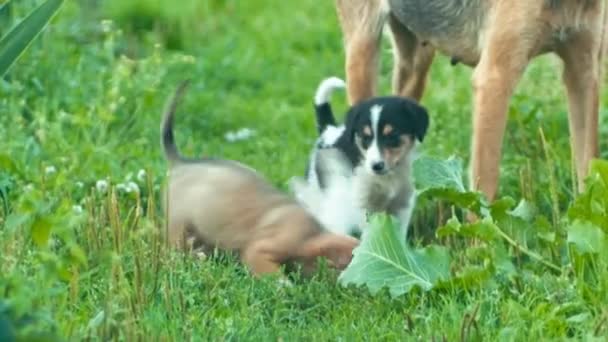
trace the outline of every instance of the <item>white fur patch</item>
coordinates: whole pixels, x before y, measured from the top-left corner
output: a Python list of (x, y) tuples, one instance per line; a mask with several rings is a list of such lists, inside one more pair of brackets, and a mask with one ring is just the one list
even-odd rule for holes
[[(336, 155), (336, 157), (324, 157), (324, 173), (326, 176), (326, 189), (320, 189), (315, 172), (310, 172), (308, 182), (299, 177), (292, 178), (290, 182), (290, 186), (297, 200), (328, 230), (338, 234), (347, 235), (354, 230), (359, 230), (365, 219), (364, 211), (358, 206), (352, 186), (352, 172), (350, 168), (350, 164)], [(341, 152), (326, 150), (320, 150), (319, 153), (326, 153)]]
[(345, 83), (342, 79), (335, 77), (329, 77), (322, 81), (317, 89), (315, 94), (314, 101), (315, 105), (320, 105), (329, 102), (331, 95), (335, 89), (342, 89), (346, 87)]
[(316, 167), (317, 155), (319, 152), (319, 147), (323, 148), (332, 146), (340, 137), (343, 133), (345, 129), (344, 125), (336, 127), (337, 126), (328, 125), (316, 142), (315, 147), (312, 151), (309, 160), (309, 170), (307, 175), (307, 179), (309, 183), (319, 187), (316, 171)]
[(373, 136), (372, 142), (368, 148), (365, 155), (365, 161), (367, 170), (373, 173), (372, 166), (377, 163), (383, 161), (383, 159), (378, 146), (378, 124), (382, 111), (382, 106), (378, 105), (373, 105), (370, 110), (371, 114), (371, 125)]
[(337, 126), (328, 125), (324, 131), (322, 133), (320, 137), (320, 141), (323, 146), (330, 146), (334, 144), (342, 135), (345, 129), (345, 126), (343, 125), (336, 127)]

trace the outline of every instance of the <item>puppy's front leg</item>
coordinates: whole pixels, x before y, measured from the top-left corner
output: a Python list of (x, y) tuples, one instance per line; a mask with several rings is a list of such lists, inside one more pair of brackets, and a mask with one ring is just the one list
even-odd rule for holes
[[(509, 10), (503, 13), (514, 13), (520, 16), (497, 16), (488, 30), (487, 42), (483, 49), (480, 60), (473, 73), (474, 103), (471, 166), (471, 180), (470, 184), (474, 189), (479, 190), (491, 201), (495, 198), (498, 186), (503, 137), (506, 126), (508, 104), (513, 91), (528, 62), (530, 48), (535, 38), (533, 29), (527, 27), (530, 21), (526, 16), (526, 12)], [(499, 7), (496, 12), (501, 13)]]
[(271, 246), (269, 246), (263, 242), (257, 242), (259, 243), (254, 243), (250, 246), (246, 247), (242, 252), (241, 257), (243, 263), (248, 266), (251, 271), (254, 275), (259, 276), (263, 274), (276, 273), (280, 271), (280, 264), (271, 252)]
[(408, 233), (410, 220), (411, 220), (412, 211), (413, 211), (411, 207), (407, 207), (407, 208), (402, 209), (398, 212), (398, 216), (400, 223), (400, 231), (402, 237), (403, 235), (406, 239)]

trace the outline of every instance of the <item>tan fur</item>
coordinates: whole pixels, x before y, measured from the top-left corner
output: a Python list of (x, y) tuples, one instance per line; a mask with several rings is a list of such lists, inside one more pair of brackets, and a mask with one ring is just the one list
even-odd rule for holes
[[(402, 143), (398, 147), (392, 148), (384, 148), (381, 152), (385, 161), (388, 163), (388, 168), (391, 169), (397, 166), (404, 157), (409, 154), (414, 146), (414, 143), (410, 137), (406, 135), (402, 135), (401, 138)], [(384, 127), (389, 127), (388, 125)]]
[[(493, 200), (497, 193), (502, 144), (506, 123), (506, 115), (512, 93), (530, 60), (541, 53), (554, 52), (564, 61), (564, 82), (568, 97), (572, 152), (575, 157), (579, 191), (584, 187), (583, 178), (587, 174), (589, 161), (598, 155), (598, 114), (601, 65), (606, 49), (606, 2), (601, 0), (470, 0), (459, 2), (444, 0), (392, 0), (390, 6), (386, 0), (335, 0), (345, 42), (347, 86), (349, 102), (353, 104), (375, 95), (376, 73), (378, 66), (378, 51), (383, 24), (387, 23), (391, 30), (394, 50), (393, 92), (418, 99), (422, 97), (428, 71), (436, 49), (465, 64), (476, 67), (473, 74), (474, 102), (471, 167), (471, 185)], [(403, 4), (416, 3), (418, 7), (427, 6), (432, 1), (436, 7), (426, 7), (429, 23), (441, 15), (452, 20), (450, 29), (438, 32), (431, 27), (425, 27), (423, 18), (412, 24), (414, 28), (403, 22), (412, 9)]]
[(208, 159), (196, 161), (187, 161), (178, 156), (174, 147), (171, 133), (172, 113), (179, 98), (179, 90), (174, 97), (160, 129), (167, 137), (163, 142), (164, 151), (175, 151), (171, 161), (167, 203), (169, 241), (171, 245), (182, 249), (197, 248), (207, 253), (214, 248), (238, 253), (241, 259), (255, 275), (277, 272), (282, 264), (300, 263), (306, 276), (315, 269), (317, 257), (327, 257), (329, 265), (342, 269), (350, 263), (353, 249), (358, 243), (358, 239), (329, 233), (315, 219), (294, 200), (273, 187), (253, 169), (234, 161)]
[(390, 124), (386, 124), (383, 129), (383, 135), (388, 135), (393, 131), (393, 127)]

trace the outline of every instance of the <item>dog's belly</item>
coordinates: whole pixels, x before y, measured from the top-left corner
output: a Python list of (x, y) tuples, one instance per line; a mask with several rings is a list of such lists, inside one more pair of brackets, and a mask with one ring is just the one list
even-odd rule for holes
[(443, 53), (456, 58), (464, 64), (475, 65), (479, 59), (480, 53), (479, 41), (483, 26), (486, 12), (487, 1), (477, 0), (389, 0), (391, 14), (403, 25), (416, 35), (422, 41), (429, 43)]
[[(495, 0), (388, 0), (391, 14), (403, 25), (416, 35), (420, 41), (427, 42), (443, 53), (454, 58), (465, 65), (474, 66), (478, 63), (484, 44), (484, 36), (492, 8), (498, 2)], [(515, 27), (510, 29), (519, 31), (524, 36), (534, 36), (536, 44), (530, 48), (531, 57), (553, 51), (562, 44), (566, 43), (573, 34), (585, 30), (595, 30), (592, 23), (596, 22), (600, 13), (601, 0), (518, 0), (512, 2), (513, 13), (526, 13), (528, 22), (535, 23), (526, 27)]]

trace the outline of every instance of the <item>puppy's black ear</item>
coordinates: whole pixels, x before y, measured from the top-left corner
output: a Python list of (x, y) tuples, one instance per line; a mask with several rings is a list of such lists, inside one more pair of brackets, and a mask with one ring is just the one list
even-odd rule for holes
[(360, 109), (356, 106), (352, 106), (349, 110), (346, 115), (345, 124), (345, 129), (344, 134), (347, 138), (350, 143), (353, 145), (357, 126), (360, 116)]
[(429, 116), (427, 111), (425, 107), (413, 101), (407, 101), (407, 110), (410, 114), (413, 126), (414, 134), (417, 139), (422, 143), (428, 129), (429, 123)]

